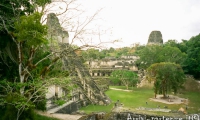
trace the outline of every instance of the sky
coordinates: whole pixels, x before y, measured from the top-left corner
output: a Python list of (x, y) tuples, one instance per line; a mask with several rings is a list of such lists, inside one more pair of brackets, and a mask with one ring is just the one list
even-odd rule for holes
[(135, 43), (146, 44), (148, 40), (149, 35), (151, 31), (156, 30), (161, 31), (163, 38), (164, 43), (170, 39), (174, 39), (181, 43), (181, 39), (189, 40), (193, 36), (199, 35), (200, 31), (200, 0), (78, 0), (86, 11), (88, 15), (93, 13), (99, 9), (103, 8), (101, 12), (96, 16), (102, 20), (95, 23), (99, 25), (101, 29), (109, 29), (107, 32), (107, 36), (100, 38), (106, 41), (107, 40), (113, 40), (117, 39), (121, 41), (113, 47), (121, 47), (130, 46)]

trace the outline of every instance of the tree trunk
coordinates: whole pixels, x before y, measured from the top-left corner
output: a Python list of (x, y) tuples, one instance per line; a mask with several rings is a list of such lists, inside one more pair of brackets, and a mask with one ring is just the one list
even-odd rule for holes
[(165, 87), (163, 87), (163, 98), (166, 98), (166, 94)]
[(166, 98), (166, 87), (165, 89), (166, 85), (166, 81), (164, 79), (163, 81), (162, 88), (163, 98)]
[[(18, 52), (19, 66), (18, 65), (19, 73), (20, 83), (24, 83), (25, 73), (23, 73), (23, 69), (22, 66), (23, 68), (22, 63), (22, 55), (21, 46), (21, 42), (20, 42), (18, 43), (17, 44)], [(20, 90), (20, 94), (23, 95), (24, 93), (24, 87), (21, 87)]]
[(126, 87), (127, 91), (129, 88), (129, 86), (127, 84)]
[(157, 91), (154, 92), (154, 96), (156, 99), (157, 95)]

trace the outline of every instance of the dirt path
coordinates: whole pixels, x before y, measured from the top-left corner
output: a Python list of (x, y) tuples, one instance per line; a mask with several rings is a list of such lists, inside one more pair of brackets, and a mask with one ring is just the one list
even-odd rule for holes
[(165, 99), (161, 98), (164, 96), (162, 95), (157, 95), (157, 98), (150, 98), (150, 100), (158, 102), (161, 102), (167, 104), (180, 104), (185, 103), (183, 104), (188, 104), (188, 99), (177, 97), (179, 96), (169, 95), (169, 98)]
[(109, 88), (109, 89), (122, 91), (131, 92), (133, 91), (131, 90), (127, 90), (115, 88)]
[(56, 118), (62, 120), (77, 120), (83, 116), (84, 115), (73, 115), (67, 114), (53, 113), (51, 114), (46, 112), (38, 111), (36, 112), (39, 114), (45, 116)]

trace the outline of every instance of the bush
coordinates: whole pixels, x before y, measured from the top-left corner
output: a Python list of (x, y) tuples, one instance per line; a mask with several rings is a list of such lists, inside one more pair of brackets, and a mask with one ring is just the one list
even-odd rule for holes
[(66, 101), (62, 100), (56, 100), (54, 101), (55, 103), (56, 104), (60, 106), (66, 103)]
[(44, 99), (44, 100), (39, 101), (35, 103), (35, 108), (38, 110), (42, 110), (42, 111), (46, 110), (46, 101), (48, 101)]
[(189, 76), (187, 76), (186, 83), (185, 81), (184, 87), (186, 91), (199, 91), (200, 93), (200, 85), (193, 77)]
[(4, 113), (2, 117), (2, 120), (15, 120), (17, 117), (19, 110), (19, 109), (22, 110), (22, 109), (20, 109), (22, 105), (26, 106), (25, 107), (20, 115), (19, 120), (34, 120), (35, 116), (34, 107), (34, 105), (30, 102), (27, 103), (28, 100), (23, 96), (17, 93), (9, 93), (5, 99), (5, 108), (2, 108), (3, 111), (4, 109)]

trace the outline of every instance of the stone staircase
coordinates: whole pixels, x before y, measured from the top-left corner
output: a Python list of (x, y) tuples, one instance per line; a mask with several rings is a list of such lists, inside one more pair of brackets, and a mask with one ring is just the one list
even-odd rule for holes
[(47, 108), (48, 106), (47, 110), (47, 113), (55, 113), (62, 109), (66, 107), (72, 103), (73, 103), (73, 101), (69, 101), (64, 104), (60, 106), (53, 104), (47, 102)]

